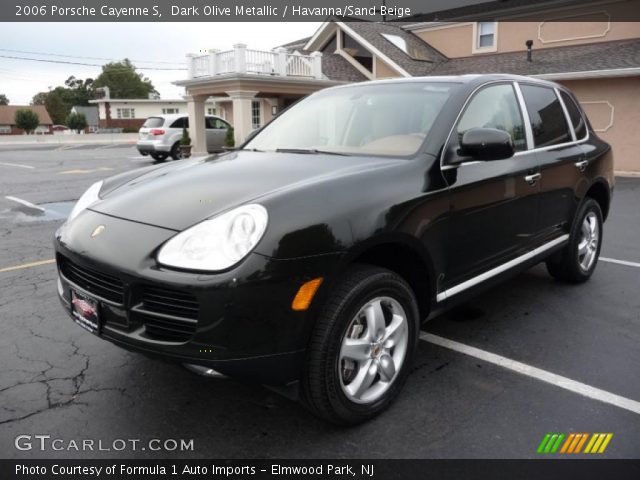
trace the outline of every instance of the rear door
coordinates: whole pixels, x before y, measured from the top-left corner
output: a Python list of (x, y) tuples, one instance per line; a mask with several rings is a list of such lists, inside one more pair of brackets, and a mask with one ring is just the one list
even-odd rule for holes
[[(586, 139), (587, 130), (585, 121), (572, 99), (565, 93), (555, 88), (539, 85), (520, 83), (520, 87), (527, 109), (533, 136), (534, 146), (540, 165), (540, 213), (538, 225), (538, 242), (543, 243), (568, 231), (577, 203), (575, 192), (579, 185), (584, 179), (585, 154), (580, 141)], [(575, 128), (570, 117), (572, 111), (575, 124)]]
[[(532, 249), (532, 238), (537, 225), (539, 194), (539, 165), (535, 154), (527, 151), (525, 120), (518, 97), (518, 93), (513, 82), (501, 82), (487, 85), (476, 91), (468, 102), (454, 128), (445, 153), (443, 172), (449, 184), (451, 199), (451, 215), (446, 278), (442, 286), (449, 288), (471, 279), (503, 264)], [(460, 139), (465, 131), (472, 128), (494, 128), (506, 131), (512, 136), (516, 152), (512, 158), (488, 162), (466, 161), (458, 165), (448, 165), (464, 159), (457, 158)]]

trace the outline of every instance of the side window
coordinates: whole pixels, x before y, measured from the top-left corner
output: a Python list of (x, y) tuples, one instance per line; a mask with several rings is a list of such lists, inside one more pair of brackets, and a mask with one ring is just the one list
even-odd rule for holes
[(587, 134), (587, 129), (585, 121), (583, 116), (581, 112), (574, 99), (570, 95), (563, 91), (561, 91), (561, 96), (564, 103), (569, 114), (576, 136), (576, 140), (581, 140), (585, 138)]
[(468, 130), (474, 128), (492, 128), (505, 131), (511, 135), (516, 151), (522, 151), (527, 149), (524, 123), (515, 92), (512, 84), (501, 84), (487, 87), (478, 92), (468, 104), (457, 126), (458, 139), (462, 140), (462, 135)]
[(187, 118), (185, 117), (181, 117), (176, 120), (171, 124), (170, 128), (179, 128), (188, 127), (187, 120)]
[(535, 148), (550, 146), (564, 143), (572, 141), (572, 139), (563, 109), (553, 89), (546, 87), (527, 85), (521, 85), (522, 91), (529, 115), (535, 144)]
[(207, 129), (213, 129), (217, 128), (216, 125), (216, 119), (212, 117), (206, 117), (205, 120), (205, 124)]
[(215, 128), (218, 129), (225, 129), (225, 131), (228, 127), (228, 124), (224, 121), (220, 119), (215, 119)]

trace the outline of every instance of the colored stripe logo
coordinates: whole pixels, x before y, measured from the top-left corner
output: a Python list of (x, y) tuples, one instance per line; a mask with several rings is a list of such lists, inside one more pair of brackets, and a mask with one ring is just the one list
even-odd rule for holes
[(537, 453), (542, 454), (577, 454), (581, 453), (588, 454), (603, 454), (613, 437), (613, 433), (571, 433), (567, 435), (563, 433), (547, 433), (542, 440), (537, 449)]

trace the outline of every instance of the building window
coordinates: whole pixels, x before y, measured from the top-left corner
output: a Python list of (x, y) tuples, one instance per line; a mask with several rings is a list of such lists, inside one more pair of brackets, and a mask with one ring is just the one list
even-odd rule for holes
[(179, 109), (177, 108), (162, 108), (162, 113), (165, 114), (177, 114), (179, 113)]
[(398, 35), (382, 33), (380, 35), (401, 50), (407, 55), (412, 58), (416, 60), (429, 60), (424, 53), (415, 46), (407, 43), (406, 39)]
[(120, 119), (131, 119), (135, 118), (135, 109), (133, 108), (118, 108), (116, 109), (117, 113), (117, 118)]
[(476, 49), (489, 49), (495, 47), (496, 29), (496, 22), (477, 22), (476, 33)]
[(11, 132), (11, 126), (9, 125), (0, 125), (0, 134), (10, 134)]
[(252, 122), (252, 129), (257, 129), (261, 127), (261, 102), (259, 101), (252, 101), (251, 109), (252, 115), (251, 114)]
[(207, 114), (210, 115), (216, 115), (216, 108), (214, 107), (208, 107), (207, 110)]
[(342, 32), (342, 50), (353, 58), (369, 72), (373, 72), (373, 54), (359, 44), (359, 43), (344, 32)]

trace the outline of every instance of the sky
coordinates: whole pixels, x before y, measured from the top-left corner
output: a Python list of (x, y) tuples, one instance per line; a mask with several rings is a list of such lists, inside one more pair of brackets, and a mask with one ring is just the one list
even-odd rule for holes
[[(77, 78), (96, 78), (102, 69), (98, 66), (59, 64), (4, 58), (10, 56), (84, 63), (103, 64), (109, 61), (129, 58), (140, 71), (150, 79), (163, 99), (180, 98), (184, 92), (183, 88), (175, 86), (171, 82), (186, 78), (186, 59), (184, 55), (212, 48), (231, 49), (234, 43), (243, 42), (253, 49), (269, 50), (282, 44), (313, 35), (321, 22), (270, 22), (146, 23), (103, 23), (87, 22), (61, 23), (2, 23), (0, 30), (0, 94), (5, 94), (13, 105), (28, 105), (35, 94), (62, 85), (71, 74)], [(425, 12), (482, 2), (488, 0), (427, 0), (425, 4)], [(140, 67), (180, 69), (184, 70), (145, 70)]]
[[(233, 44), (241, 42), (247, 44), (249, 48), (269, 50), (282, 44), (312, 35), (321, 24), (312, 22), (262, 23), (215, 23), (3, 23), (0, 31), (0, 93), (4, 93), (13, 105), (27, 105), (36, 93), (64, 84), (65, 80), (72, 75), (78, 78), (95, 78), (101, 71), (100, 67), (47, 63), (3, 58), (1, 55), (98, 64), (106, 63), (108, 59), (130, 58), (137, 67), (170, 68), (185, 68), (185, 71), (138, 70), (150, 79), (163, 98), (180, 98), (185, 91), (170, 82), (186, 78), (186, 53), (212, 48), (231, 49)], [(14, 51), (96, 58), (80, 58), (20, 53)]]

